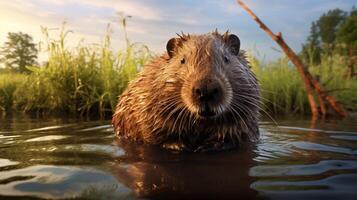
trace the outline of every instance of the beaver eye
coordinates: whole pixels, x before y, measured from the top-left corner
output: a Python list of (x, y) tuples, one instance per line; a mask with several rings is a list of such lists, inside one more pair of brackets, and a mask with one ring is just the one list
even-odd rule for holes
[(184, 64), (185, 63), (185, 59), (184, 57), (181, 61), (181, 64)]
[(229, 63), (230, 60), (225, 56), (224, 55), (223, 59), (225, 63)]

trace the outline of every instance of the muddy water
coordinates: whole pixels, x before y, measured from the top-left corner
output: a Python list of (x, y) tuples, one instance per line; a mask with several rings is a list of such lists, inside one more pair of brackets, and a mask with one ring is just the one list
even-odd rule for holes
[(0, 199), (18, 198), (33, 199), (136, 199), (140, 197), (166, 199), (179, 198), (208, 198), (273, 199), (357, 199), (357, 117), (339, 121), (330, 120), (315, 122), (305, 119), (277, 119), (278, 126), (269, 120), (260, 122), (261, 137), (259, 143), (247, 145), (237, 151), (208, 154), (185, 154), (166, 151), (153, 147), (124, 143), (116, 140), (108, 121), (83, 121), (67, 119), (35, 119), (14, 117), (0, 120)]

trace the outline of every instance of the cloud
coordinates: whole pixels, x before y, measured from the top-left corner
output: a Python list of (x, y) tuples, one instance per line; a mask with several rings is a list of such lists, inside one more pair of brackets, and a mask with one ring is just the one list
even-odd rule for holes
[[(118, 12), (132, 16), (127, 22), (126, 29), (131, 41), (145, 43), (153, 50), (159, 52), (164, 51), (167, 40), (174, 36), (176, 32), (204, 33), (217, 28), (222, 31), (229, 29), (241, 37), (243, 47), (251, 49), (255, 48), (264, 52), (268, 57), (273, 58), (280, 56), (270, 48), (277, 46), (238, 5), (235, 0), (214, 0), (196, 1), (184, 0), (178, 1), (150, 0), (58, 0), (13, 0), (9, 1), (0, 1), (0, 24), (2, 32), (10, 32), (22, 31), (33, 35), (36, 41), (40, 41), (42, 34), (39, 26), (43, 25), (50, 28), (59, 27), (64, 20), (68, 21), (66, 28), (75, 31), (70, 36), (70, 44), (75, 45), (82, 36), (89, 43), (99, 43), (105, 34), (107, 25), (109, 22), (113, 30), (112, 39), (114, 49), (124, 48), (123, 32), (119, 22)], [(268, 3), (264, 0), (243, 1), (275, 32), (281, 31), (293, 49), (299, 50), (302, 42), (304, 42), (309, 31), (310, 23), (324, 12), (337, 6), (343, 9), (349, 8), (357, 4), (352, 0), (318, 0), (314, 1), (306, 0), (296, 1), (272, 0)], [(5, 39), (6, 35), (1, 33), (0, 38), (1, 44)], [(58, 34), (54, 30), (52, 34)]]
[(139, 18), (149, 20), (163, 20), (162, 18), (160, 9), (157, 8), (152, 6), (148, 3), (146, 3), (150, 1), (144, 1), (138, 2), (140, 1), (120, 0), (122, 1), (108, 0), (103, 1), (101, 0), (79, 0), (75, 1), (69, 0), (43, 0), (43, 1), (56, 4), (57, 5), (83, 5), (93, 6), (99, 8), (108, 8), (112, 9), (117, 12), (124, 12), (124, 14), (138, 17)]

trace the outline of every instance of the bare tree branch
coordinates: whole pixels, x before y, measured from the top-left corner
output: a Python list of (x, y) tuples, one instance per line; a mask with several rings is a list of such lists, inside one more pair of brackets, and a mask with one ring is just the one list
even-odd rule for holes
[(318, 97), (320, 104), (321, 113), (324, 117), (327, 113), (326, 105), (328, 105), (341, 117), (346, 117), (347, 114), (343, 107), (336, 102), (334, 98), (326, 93), (321, 86), (318, 81), (314, 79), (305, 66), (299, 58), (294, 52), (285, 42), (282, 37), (282, 32), (275, 34), (255, 15), (241, 0), (237, 0), (237, 2), (259, 25), (261, 29), (262, 29), (275, 41), (276, 41), (285, 53), (296, 67), (302, 79), (303, 79), (307, 95), (313, 118), (318, 118), (319, 114), (313, 93), (314, 91)]

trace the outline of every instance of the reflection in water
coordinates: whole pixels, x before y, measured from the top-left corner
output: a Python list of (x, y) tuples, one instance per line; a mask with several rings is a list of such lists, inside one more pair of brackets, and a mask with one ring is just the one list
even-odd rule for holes
[(297, 180), (283, 181), (285, 180), (280, 181), (264, 180), (253, 183), (253, 187), (264, 193), (265, 196), (268, 196), (272, 199), (287, 199), (291, 200), (312, 199), (336, 199), (351, 200), (355, 200), (357, 196), (356, 185), (357, 181), (357, 177), (356, 172), (353, 174), (348, 174), (336, 175), (326, 178), (315, 180), (295, 181)]
[[(1, 195), (11, 195), (16, 194), (20, 196), (39, 196), (43, 198), (66, 198), (78, 196), (84, 191), (89, 188), (95, 188), (98, 190), (105, 190), (113, 185), (118, 184), (113, 177), (101, 171), (87, 168), (56, 166), (38, 165), (10, 171), (6, 173), (2, 173), (0, 176), (1, 181), (0, 186)], [(124, 187), (121, 187), (120, 193), (124, 196), (130, 194), (130, 191)], [(115, 190), (110, 192), (116, 192)]]
[(51, 135), (47, 136), (37, 137), (35, 138), (27, 139), (26, 142), (34, 142), (47, 141), (60, 140), (66, 138), (67, 138), (67, 136), (55, 135)]
[(249, 176), (249, 169), (256, 164), (252, 159), (251, 150), (247, 147), (238, 151), (215, 153), (208, 154), (200, 153), (175, 153), (154, 147), (124, 143), (117, 139), (116, 144), (123, 148), (126, 152), (125, 156), (117, 157), (117, 163), (114, 167), (113, 171), (117, 175), (118, 179), (133, 190), (137, 196), (164, 199), (168, 197), (180, 199), (197, 197), (213, 199), (222, 198), (233, 198), (252, 199), (257, 196), (257, 192), (249, 187), (254, 178)]
[(0, 167), (4, 167), (14, 165), (16, 165), (20, 162), (16, 162), (6, 159), (1, 159), (0, 157)]
[(321, 161), (315, 164), (295, 165), (268, 165), (258, 166), (252, 167), (250, 171), (250, 175), (256, 177), (276, 177), (293, 176), (297, 176), (302, 175), (307, 176), (323, 174), (333, 170), (357, 170), (357, 161), (333, 160), (328, 160), (326, 161)]
[(202, 198), (267, 199), (342, 199), (357, 200), (357, 126), (356, 119), (348, 119), (341, 121), (315, 121), (312, 125), (310, 121), (301, 119), (277, 120), (279, 127), (263, 121), (260, 125), (261, 137), (258, 143), (245, 146), (237, 151), (206, 154), (202, 153), (177, 153), (138, 144), (122, 143), (115, 138), (109, 121), (82, 121), (67, 119), (42, 119), (12, 118), (10, 119), (0, 119), (0, 199), (7, 199), (14, 196), (27, 198), (114, 199), (134, 199), (138, 197), (154, 197), (160, 199)]

